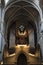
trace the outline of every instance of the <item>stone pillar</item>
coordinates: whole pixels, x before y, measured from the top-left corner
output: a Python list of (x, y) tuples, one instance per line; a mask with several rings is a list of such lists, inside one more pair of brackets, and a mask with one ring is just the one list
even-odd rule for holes
[(40, 0), (39, 4), (40, 2), (40, 6), (42, 11), (42, 18), (43, 16), (43, 0)]
[(1, 0), (0, 1), (0, 61), (1, 59), (1, 53), (2, 49), (1, 46), (2, 48), (1, 43), (1, 37), (2, 39), (1, 32)]
[(4, 38), (3, 28), (4, 18), (3, 20), (4, 15), (4, 11), (3, 6), (4, 6), (1, 1), (1, 0), (0, 1), (0, 62), (2, 59), (3, 51), (4, 43), (5, 45)]
[(43, 21), (42, 19), (41, 25), (40, 36), (39, 42), (41, 50), (42, 60), (43, 62)]
[(0, 1), (0, 52), (1, 50), (1, 0)]

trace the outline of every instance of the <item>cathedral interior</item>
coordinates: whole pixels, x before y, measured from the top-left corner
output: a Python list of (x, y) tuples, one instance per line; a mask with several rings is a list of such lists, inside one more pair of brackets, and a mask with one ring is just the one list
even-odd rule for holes
[(43, 64), (43, 0), (0, 0), (0, 63), (1, 65), (4, 64), (9, 64), (18, 65), (22, 65), (37, 64)]

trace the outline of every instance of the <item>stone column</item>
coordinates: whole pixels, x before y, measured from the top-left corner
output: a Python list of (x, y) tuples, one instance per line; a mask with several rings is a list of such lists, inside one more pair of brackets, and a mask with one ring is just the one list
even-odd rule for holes
[(39, 42), (41, 50), (42, 60), (43, 62), (43, 21), (42, 19), (41, 26), (40, 33), (40, 37)]
[(3, 51), (4, 43), (5, 45), (4, 38), (3, 26), (4, 27), (3, 25), (4, 21), (3, 16), (4, 18), (4, 11), (3, 6), (4, 6), (1, 1), (1, 0), (0, 1), (0, 62), (2, 59)]
[(0, 52), (1, 50), (1, 0), (0, 1)]
[(1, 55), (2, 49), (1, 46), (2, 48), (1, 44), (1, 39), (2, 41), (1, 37), (2, 39), (1, 32), (1, 0), (0, 1), (0, 62), (2, 58)]

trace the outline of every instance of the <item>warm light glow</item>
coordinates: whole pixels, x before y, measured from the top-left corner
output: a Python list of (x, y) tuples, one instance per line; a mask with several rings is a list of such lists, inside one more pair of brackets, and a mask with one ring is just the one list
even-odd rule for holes
[(18, 30), (18, 34), (20, 35), (24, 35), (22, 36), (26, 35), (26, 30), (23, 34), (23, 32), (20, 33)]
[(34, 56), (36, 55), (29, 53), (29, 55)]
[(31, 46), (27, 45), (17, 45), (16, 48), (23, 48), (21, 49), (25, 48), (29, 48)]
[(42, 62), (41, 64), (43, 64)]
[(14, 54), (16, 53), (9, 55), (9, 57), (16, 55)]
[(1, 63), (1, 65), (3, 64), (3, 60)]
[(26, 47), (28, 45), (17, 45), (18, 47), (22, 46)]
[(29, 29), (28, 34), (30, 34), (32, 30), (30, 30)]

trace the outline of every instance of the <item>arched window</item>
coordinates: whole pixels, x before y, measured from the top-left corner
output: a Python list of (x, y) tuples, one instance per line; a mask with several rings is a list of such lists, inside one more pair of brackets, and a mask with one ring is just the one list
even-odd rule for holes
[(17, 61), (17, 65), (27, 65), (27, 58), (26, 57), (22, 52), (18, 57)]

